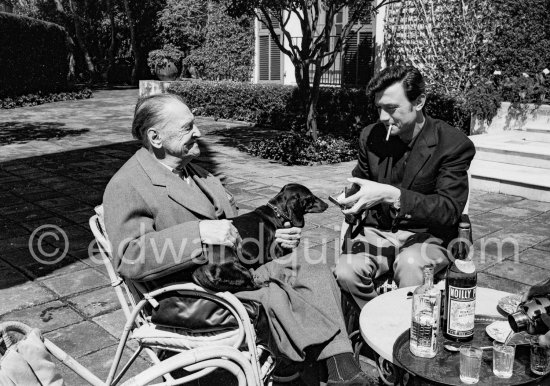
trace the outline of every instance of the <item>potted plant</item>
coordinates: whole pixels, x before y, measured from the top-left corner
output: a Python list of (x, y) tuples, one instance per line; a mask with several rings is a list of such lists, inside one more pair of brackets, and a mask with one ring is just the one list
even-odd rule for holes
[(184, 53), (172, 44), (165, 44), (162, 49), (157, 49), (149, 52), (148, 57), (148, 65), (151, 70), (160, 80), (165, 81), (175, 80), (179, 73), (179, 67), (181, 64), (181, 60), (185, 57)]

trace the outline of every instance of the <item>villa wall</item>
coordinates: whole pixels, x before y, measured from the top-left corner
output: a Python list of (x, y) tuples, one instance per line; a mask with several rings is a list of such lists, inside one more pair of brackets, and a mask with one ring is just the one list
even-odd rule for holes
[(471, 130), (471, 134), (494, 134), (501, 133), (513, 130), (550, 130), (550, 105), (523, 104), (518, 107), (512, 107), (510, 102), (502, 102), (500, 107), (497, 112), (496, 116), (489, 122), (478, 119), (472, 119)]

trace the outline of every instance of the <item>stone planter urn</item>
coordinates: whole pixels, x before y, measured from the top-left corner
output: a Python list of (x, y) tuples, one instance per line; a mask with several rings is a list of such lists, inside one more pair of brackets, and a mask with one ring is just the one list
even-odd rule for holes
[(164, 59), (164, 62), (162, 66), (160, 65), (155, 66), (155, 74), (159, 80), (164, 81), (172, 81), (177, 79), (179, 72), (177, 66), (171, 61)]

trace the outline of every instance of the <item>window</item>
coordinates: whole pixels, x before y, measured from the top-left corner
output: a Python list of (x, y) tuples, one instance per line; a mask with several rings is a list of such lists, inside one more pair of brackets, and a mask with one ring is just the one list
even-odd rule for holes
[(367, 84), (371, 76), (373, 69), (373, 39), (372, 32), (359, 30), (357, 31), (352, 31), (346, 40), (343, 52), (343, 64), (344, 66), (343, 83), (347, 85), (362, 86)]
[[(281, 58), (282, 53), (280, 51), (278, 47), (269, 34), (267, 35), (260, 35), (259, 40), (259, 81), (281, 81), (282, 77)], [(280, 35), (276, 36), (280, 39)]]

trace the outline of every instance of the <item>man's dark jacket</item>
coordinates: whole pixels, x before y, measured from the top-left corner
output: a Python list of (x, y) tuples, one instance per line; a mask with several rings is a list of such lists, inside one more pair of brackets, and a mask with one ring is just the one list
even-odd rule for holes
[(391, 178), (392, 164), (402, 157), (405, 144), (395, 135), (386, 141), (386, 127), (380, 122), (367, 126), (360, 135), (358, 163), (352, 172), (352, 176), (384, 183), (389, 183), (401, 189), (400, 210), (396, 211), (388, 204), (379, 204), (370, 209), (363, 221), (364, 226), (373, 226), (387, 230), (401, 229), (416, 232), (427, 232), (448, 242), (456, 236), (458, 223), (467, 201), (469, 192), (468, 179), (468, 169), (475, 154), (475, 148), (471, 140), (459, 130), (440, 120), (426, 116), (424, 126), (414, 141), (405, 165), (402, 180), (397, 182)]

